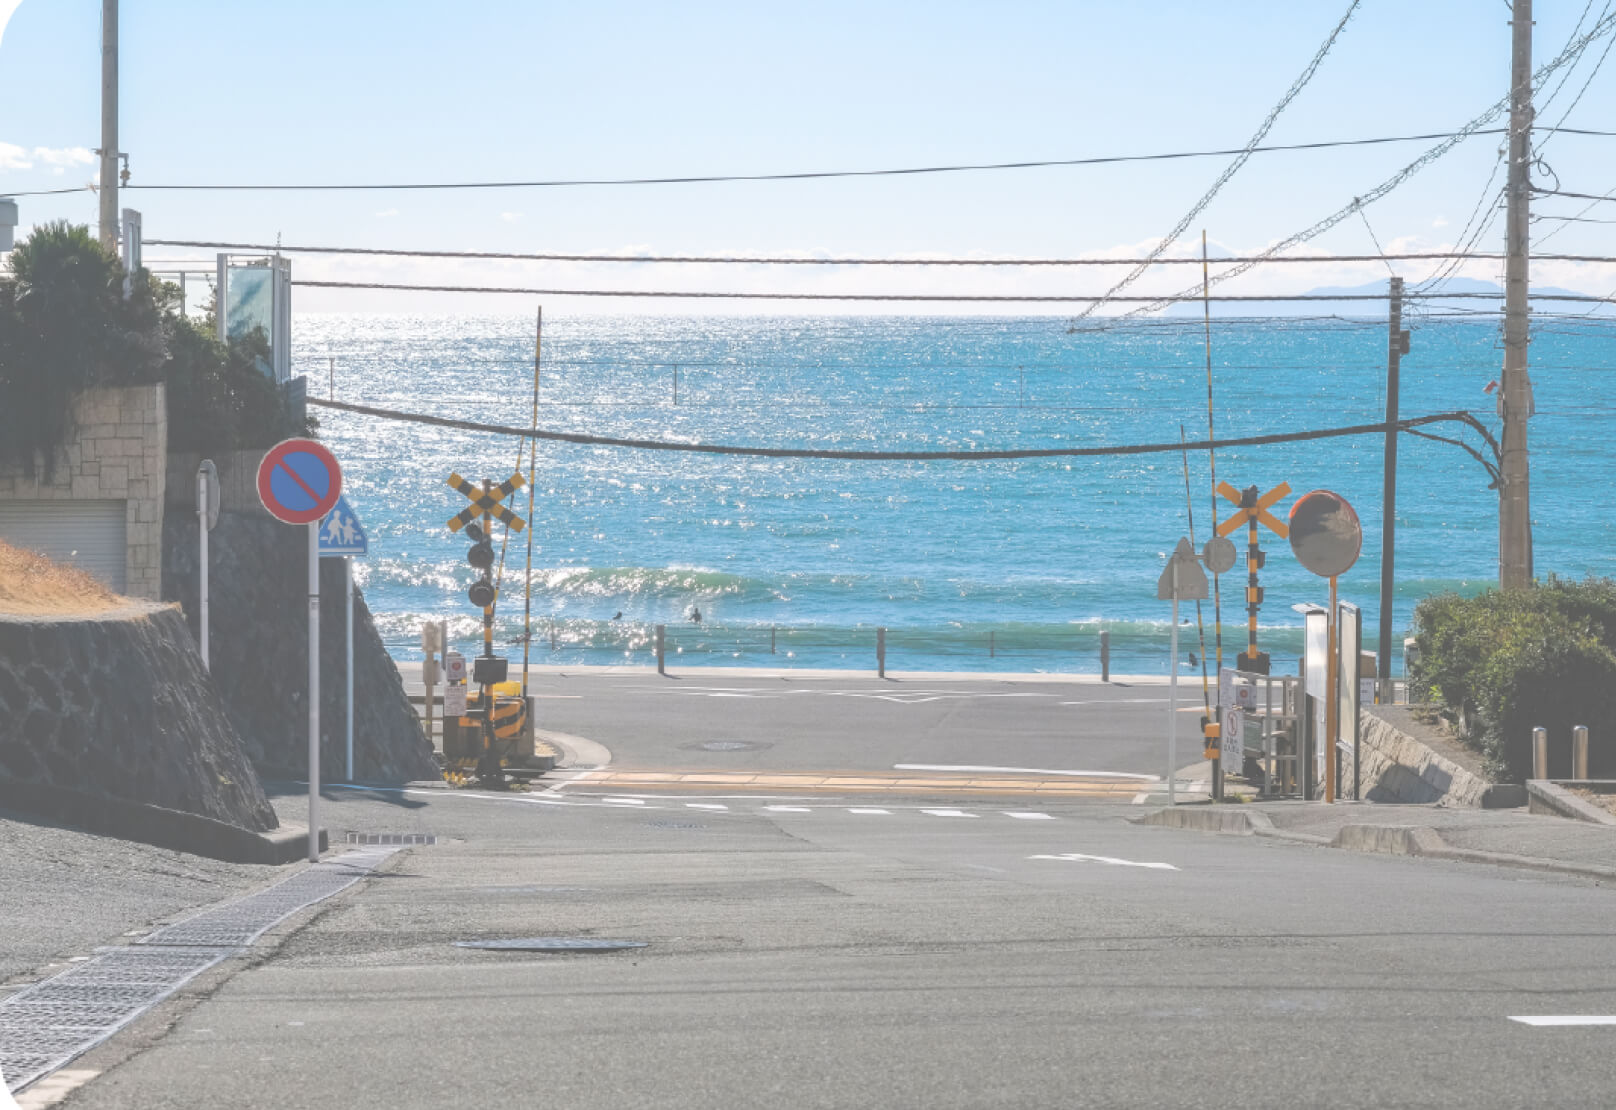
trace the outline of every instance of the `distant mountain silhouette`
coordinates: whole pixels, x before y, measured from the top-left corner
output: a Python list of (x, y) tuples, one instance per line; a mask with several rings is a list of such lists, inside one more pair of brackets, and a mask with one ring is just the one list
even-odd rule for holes
[[(1214, 302), (1211, 307), (1213, 315), (1223, 317), (1241, 316), (1292, 317), (1324, 315), (1384, 319), (1386, 312), (1385, 302), (1355, 300)], [(1492, 294), (1498, 299), (1470, 297), (1420, 297), (1413, 282), (1405, 283), (1405, 305), (1441, 312), (1481, 312), (1502, 308), (1503, 289), (1497, 283), (1462, 277), (1455, 277), (1441, 284), (1439, 294)], [(1389, 288), (1387, 279), (1350, 287), (1332, 286), (1315, 288), (1305, 291), (1308, 296), (1384, 296)], [(1204, 309), (1197, 303), (1181, 302), (1164, 311), (1161, 316), (1175, 318), (1189, 316), (1200, 317)], [(1584, 295), (1565, 288), (1533, 285), (1531, 293), (1536, 297), (1551, 295)], [(1591, 305), (1577, 306), (1561, 302), (1559, 307), (1582, 312)]]

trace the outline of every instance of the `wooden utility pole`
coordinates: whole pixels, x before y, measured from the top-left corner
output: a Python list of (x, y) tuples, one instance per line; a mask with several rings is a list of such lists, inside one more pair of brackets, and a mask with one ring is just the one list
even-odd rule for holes
[(1386, 422), (1388, 426), (1384, 440), (1382, 545), (1379, 632), (1377, 659), (1378, 676), (1383, 679), (1391, 678), (1395, 569), (1394, 565), (1396, 514), (1397, 431), (1391, 426), (1399, 419), (1400, 357), (1409, 351), (1409, 332), (1401, 327), (1404, 278), (1394, 276), (1390, 279), (1386, 403)]
[(1534, 408), (1528, 370), (1529, 315), (1529, 213), (1531, 142), (1533, 115), (1531, 78), (1532, 0), (1513, 0), (1511, 103), (1508, 152), (1507, 223), (1503, 378), (1499, 401), (1502, 427), (1499, 534), (1499, 579), (1502, 589), (1523, 589), (1534, 581), (1530, 509), (1527, 422)]
[(102, 117), (99, 182), (99, 240), (104, 250), (111, 254), (117, 254), (119, 218), (118, 197), (118, 163), (119, 159), (118, 110), (118, 0), (102, 0)]

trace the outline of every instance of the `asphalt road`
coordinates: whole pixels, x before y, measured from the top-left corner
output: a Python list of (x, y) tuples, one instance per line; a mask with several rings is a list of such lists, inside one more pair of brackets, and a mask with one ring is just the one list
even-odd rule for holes
[[(581, 1107), (1491, 1106), (1599, 1104), (1608, 1100), (1616, 1027), (1527, 1027), (1511, 1017), (1616, 1013), (1616, 893), (1590, 882), (1430, 860), (1369, 856), (1261, 839), (1201, 835), (1127, 824), (1134, 807), (1087, 803), (1012, 805), (985, 799), (944, 807), (894, 796), (802, 801), (494, 797), (429, 790), (414, 794), (343, 794), (328, 810), (332, 830), (435, 832), (446, 842), (395, 856), (389, 872), (340, 897), (264, 962), (248, 967), (186, 1011), (167, 1014), (143, 1050), (99, 1048), (75, 1066), (99, 1074), (73, 1096), (70, 1107)], [(605, 956), (500, 954), (454, 947), (453, 941), (536, 935), (637, 939), (649, 948)]]
[[(1102, 684), (1093, 680), (942, 678), (881, 679), (852, 673), (823, 677), (682, 673), (673, 675), (594, 673), (546, 675), (534, 682), (539, 727), (586, 737), (609, 747), (615, 767), (678, 767), (691, 770), (890, 770), (901, 764), (983, 765), (1164, 775), (1167, 690), (1163, 684)], [(1182, 763), (1200, 758), (1198, 711), (1180, 713)], [(1181, 704), (1199, 703), (1199, 688), (1181, 686)]]

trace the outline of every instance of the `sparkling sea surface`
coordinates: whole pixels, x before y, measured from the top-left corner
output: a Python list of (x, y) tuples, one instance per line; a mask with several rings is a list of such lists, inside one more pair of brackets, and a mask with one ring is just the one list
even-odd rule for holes
[[(534, 663), (652, 664), (653, 625), (666, 623), (670, 664), (874, 668), (875, 628), (885, 626), (891, 670), (1097, 672), (1099, 629), (1110, 629), (1113, 672), (1166, 672), (1171, 608), (1154, 594), (1167, 554), (1189, 530), (1182, 454), (1005, 461), (864, 462), (735, 458), (541, 442), (536, 451), (531, 591)], [(1205, 439), (1207, 423), (1206, 343), (1199, 321), (1146, 321), (1072, 333), (1059, 317), (557, 317), (545, 319), (539, 410), (540, 428), (686, 442), (899, 450), (1090, 446)], [(467, 502), (444, 482), (449, 473), (499, 480), (529, 465), (520, 439), (316, 410), (372, 545), (355, 572), (390, 652), (418, 659), (421, 623), (445, 619), (460, 650), (478, 651), (482, 615), (466, 600), (468, 542), (445, 524)], [(525, 428), (531, 418), (535, 323), (530, 316), (430, 317), (305, 314), (295, 320), (295, 368), (316, 395), (395, 409)], [(1550, 320), (1535, 329), (1531, 357), (1537, 415), (1530, 427), (1537, 575), (1616, 574), (1610, 433), (1616, 412), (1616, 326)], [(1386, 323), (1373, 320), (1214, 320), (1212, 350), (1216, 432), (1224, 438), (1384, 420)], [(1442, 590), (1478, 591), (1497, 580), (1497, 500), (1482, 466), (1458, 447), (1405, 435), (1400, 442), (1395, 618), (1398, 647), (1417, 599)], [(1218, 451), (1217, 477), (1238, 487), (1330, 488), (1350, 500), (1363, 522), (1364, 554), (1340, 583), (1341, 598), (1363, 607), (1367, 647), (1378, 635), (1383, 439), (1373, 436)], [(1488, 383), (1499, 377), (1503, 353), (1496, 323), (1415, 318), (1402, 370), (1402, 416), (1467, 408), (1497, 428)], [(1297, 564), (1286, 543), (1267, 533), (1260, 645), (1289, 671), (1301, 646), (1299, 603), (1324, 603), (1328, 587)], [(513, 533), (506, 555), (495, 642), (520, 661), (528, 535)], [(1225, 661), (1244, 646), (1244, 561), (1222, 580)], [(1188, 458), (1196, 546), (1208, 538), (1211, 508), (1206, 452)], [(1185, 604), (1182, 650), (1199, 652), (1194, 604)], [(1428, 430), (1488, 450), (1474, 431), (1444, 424)], [(1207, 649), (1215, 643), (1211, 601), (1203, 606)], [(511, 501), (527, 517), (527, 489)]]

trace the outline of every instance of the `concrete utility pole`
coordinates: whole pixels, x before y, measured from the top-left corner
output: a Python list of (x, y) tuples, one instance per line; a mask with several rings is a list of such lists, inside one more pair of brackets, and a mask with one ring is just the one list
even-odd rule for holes
[[(1378, 677), (1388, 680), (1391, 676), (1392, 625), (1395, 578), (1394, 556), (1395, 550), (1397, 431), (1388, 427), (1384, 440), (1382, 548), (1379, 629), (1377, 660)], [(1391, 425), (1399, 419), (1400, 389), (1400, 357), (1409, 351), (1409, 332), (1401, 327), (1404, 278), (1393, 276), (1390, 280), (1386, 413), (1386, 424)]]
[(1531, 137), (1533, 117), (1531, 77), (1532, 0), (1514, 0), (1512, 26), (1512, 63), (1507, 200), (1507, 248), (1503, 378), (1499, 402), (1502, 425), (1502, 450), (1499, 529), (1499, 579), (1502, 589), (1526, 588), (1534, 581), (1530, 509), (1527, 422), (1532, 414), (1533, 402), (1528, 370), (1529, 216)]
[(112, 254), (117, 253), (119, 220), (118, 179), (119, 144), (118, 131), (118, 0), (102, 0), (102, 115), (99, 187), (99, 238), (103, 249)]

